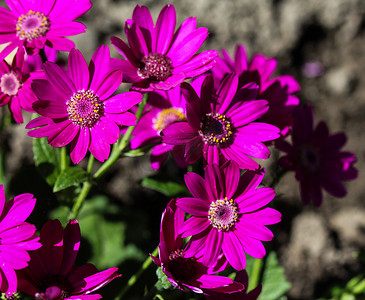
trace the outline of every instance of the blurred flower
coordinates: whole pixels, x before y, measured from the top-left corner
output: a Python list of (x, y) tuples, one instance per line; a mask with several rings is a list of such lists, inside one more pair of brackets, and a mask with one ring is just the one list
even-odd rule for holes
[(240, 178), (240, 171), (237, 164), (233, 161), (229, 161), (221, 167), (215, 164), (206, 165), (204, 179), (195, 173), (189, 172), (185, 175), (185, 182), (193, 197), (180, 198), (176, 201), (176, 205), (185, 212), (192, 215), (183, 225), (179, 233), (183, 233), (182, 238), (190, 236), (191, 248), (203, 254), (203, 263), (210, 265), (214, 263), (222, 252), (232, 267), (238, 270), (244, 269), (246, 264), (245, 253), (253, 257), (261, 259), (265, 256), (265, 249), (261, 241), (270, 241), (273, 237), (272, 232), (264, 226), (277, 223), (281, 220), (281, 214), (277, 211), (268, 207), (262, 208), (274, 198), (275, 194), (273, 188), (257, 188), (265, 174), (262, 170), (254, 171), (246, 171)]
[(199, 258), (195, 256), (195, 253), (189, 250), (189, 244), (183, 248), (183, 240), (179, 232), (184, 221), (184, 215), (183, 211), (176, 207), (176, 199), (172, 199), (167, 206), (162, 216), (160, 235), (159, 258), (153, 258), (155, 263), (160, 266), (173, 286), (177, 287), (183, 290), (191, 290), (197, 293), (205, 293), (211, 290), (227, 293), (241, 291), (244, 287), (241, 283), (235, 282), (228, 277), (211, 275), (224, 269), (227, 264), (215, 265), (216, 269), (212, 267), (209, 268), (203, 264)]
[(79, 225), (76, 220), (68, 222), (67, 226), (63, 229), (61, 223), (57, 220), (49, 220), (42, 228), (40, 234), (40, 240), (42, 247), (31, 253), (31, 260), (28, 267), (18, 272), (19, 284), (19, 290), (30, 295), (34, 295), (36, 300), (71, 299), (102, 299), (100, 295), (92, 293), (104, 286), (114, 279), (121, 276), (115, 272), (119, 269), (117, 268), (112, 268), (99, 272), (93, 264), (86, 264), (79, 267), (73, 265), (79, 249), (81, 237)]
[(54, 147), (63, 147), (71, 142), (71, 159), (76, 165), (84, 158), (88, 149), (98, 160), (103, 161), (109, 157), (110, 145), (118, 141), (120, 132), (118, 125), (135, 125), (136, 117), (127, 110), (142, 100), (142, 95), (137, 92), (129, 92), (112, 96), (122, 82), (122, 73), (118, 70), (110, 70), (109, 65), (110, 55), (108, 46), (100, 46), (94, 54), (88, 67), (80, 51), (72, 49), (68, 60), (69, 72), (67, 73), (56, 64), (48, 62), (43, 65), (48, 80), (40, 80), (33, 83), (32, 87), (39, 100), (33, 104), (33, 109), (41, 116), (28, 123), (26, 129), (40, 127), (27, 133), (32, 137), (48, 137), (48, 143)]
[(54, 0), (44, 1), (22, 0), (5, 0), (10, 10), (0, 7), (0, 44), (6, 43), (10, 43), (0, 54), (0, 59), (4, 58), (17, 47), (21, 48), (24, 46), (28, 54), (35, 54), (46, 45), (57, 50), (66, 51), (70, 51), (70, 49), (75, 47), (74, 42), (64, 37), (83, 33), (86, 27), (83, 24), (73, 21), (89, 10), (92, 5), (89, 0)]
[(298, 98), (293, 94), (300, 90), (300, 86), (293, 76), (286, 75), (271, 77), (277, 65), (277, 60), (273, 58), (267, 58), (261, 54), (257, 54), (252, 57), (251, 61), (248, 61), (245, 49), (243, 45), (237, 45), (233, 61), (225, 49), (221, 50), (222, 57), (216, 58), (217, 64), (211, 71), (217, 82), (220, 82), (225, 75), (229, 73), (236, 72), (239, 77), (238, 87), (242, 87), (250, 82), (254, 82), (258, 84), (259, 88), (258, 98), (268, 100), (269, 110), (259, 119), (259, 121), (271, 124), (280, 128), (282, 135), (287, 135), (293, 120), (289, 113), (300, 103)]
[[(186, 121), (186, 102), (181, 93), (180, 85), (168, 91), (157, 91), (149, 93), (149, 96), (147, 101), (149, 105), (146, 109), (147, 112), (142, 116), (133, 132), (134, 136), (131, 141), (131, 148), (134, 149), (156, 143), (161, 142), (160, 132), (168, 125), (177, 122)], [(169, 152), (171, 152), (178, 166), (182, 168), (188, 167), (184, 159), (184, 146), (180, 145), (176, 146), (161, 143), (155, 146), (154, 145), (151, 155), (151, 167), (156, 170), (164, 163), (168, 156)]]
[(27, 251), (38, 249), (42, 245), (38, 242), (39, 238), (35, 233), (36, 229), (34, 225), (24, 222), (29, 216), (33, 210), (36, 200), (32, 194), (22, 194), (7, 202), (5, 202), (5, 193), (2, 183), (0, 186), (0, 238), (1, 242), (0, 247), (0, 291), (10, 296), (17, 291), (17, 278), (15, 270), (17, 270), (25, 268), (30, 260), (30, 257)]
[[(196, 162), (202, 155), (207, 162), (219, 163), (221, 153), (226, 159), (236, 161), (242, 169), (257, 169), (259, 164), (250, 157), (265, 159), (269, 157), (270, 151), (262, 142), (273, 140), (279, 137), (279, 128), (265, 123), (253, 122), (266, 113), (268, 106), (266, 100), (249, 101), (257, 98), (258, 86), (254, 83), (247, 84), (237, 91), (238, 77), (233, 73), (224, 77), (217, 89), (213, 88), (213, 80), (211, 76), (206, 77), (201, 87), (201, 100), (189, 84), (183, 83), (182, 87), (187, 103), (186, 107), (187, 121), (170, 124), (161, 133), (163, 142), (172, 145), (185, 145), (185, 159), (188, 164)], [(240, 95), (240, 101), (234, 99), (236, 93)]]
[(155, 26), (149, 10), (146, 7), (137, 5), (134, 10), (132, 19), (127, 20), (125, 24), (125, 32), (130, 46), (118, 38), (112, 36), (111, 41), (116, 48), (125, 60), (115, 60), (115, 64), (123, 72), (124, 80), (133, 84), (131, 89), (142, 91), (167, 90), (180, 84), (187, 78), (191, 78), (201, 74), (213, 67), (215, 63), (214, 59), (219, 53), (214, 50), (206, 51), (196, 55), (196, 53), (208, 35), (207, 28), (196, 28), (196, 19), (191, 17), (184, 21), (175, 33), (176, 17), (174, 5), (168, 4), (161, 10)]
[(32, 107), (32, 103), (38, 99), (32, 90), (31, 85), (34, 79), (44, 78), (44, 74), (37, 72), (27, 72), (25, 67), (24, 58), (24, 50), (22, 49), (16, 53), (11, 66), (4, 60), (0, 61), (0, 106), (8, 104), (10, 110), (14, 118), (17, 123), (23, 123), (22, 109), (23, 109), (29, 112), (35, 112)]
[(318, 77), (324, 74), (325, 69), (322, 63), (320, 62), (313, 61), (309, 61), (302, 65), (302, 72), (306, 77), (313, 78)]
[(356, 161), (355, 153), (339, 150), (346, 144), (346, 135), (342, 132), (334, 134), (330, 134), (327, 126), (324, 122), (320, 122), (314, 130), (313, 125), (313, 111), (310, 105), (297, 108), (293, 113), (294, 121), (292, 132), (292, 145), (285, 141), (277, 141), (276, 147), (287, 154), (280, 159), (281, 166), (285, 169), (295, 171), (295, 177), (299, 182), (302, 201), (306, 204), (313, 200), (315, 206), (320, 206), (322, 202), (322, 188), (335, 197), (344, 197), (347, 192), (341, 181), (346, 180), (352, 180), (357, 178), (357, 170), (353, 165)]

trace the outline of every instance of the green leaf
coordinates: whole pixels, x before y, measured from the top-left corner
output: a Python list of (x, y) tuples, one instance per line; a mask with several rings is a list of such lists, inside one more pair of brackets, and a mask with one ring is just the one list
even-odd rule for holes
[(157, 274), (158, 279), (155, 285), (156, 289), (159, 291), (166, 290), (164, 289), (169, 289), (171, 286), (171, 284), (164, 272), (162, 271), (161, 267), (158, 267), (156, 271), (156, 276)]
[(35, 164), (38, 168), (43, 177), (45, 177), (48, 184), (52, 186), (55, 182), (60, 171), (58, 165), (57, 155), (56, 153), (57, 149), (49, 145), (46, 138), (33, 138), (33, 148), (34, 158)]
[(172, 181), (165, 181), (148, 177), (142, 179), (141, 186), (142, 184), (142, 186), (159, 192), (169, 197), (173, 197), (183, 195), (190, 195), (189, 191), (186, 186)]
[(79, 184), (88, 180), (88, 175), (86, 171), (77, 167), (70, 167), (66, 169), (57, 177), (53, 190), (54, 192), (58, 192), (72, 186), (76, 186)]
[(262, 284), (263, 288), (261, 293), (259, 299), (264, 300), (275, 300), (279, 298), (285, 294), (290, 288), (291, 284), (286, 280), (283, 267), (278, 264), (278, 260), (275, 252), (270, 252), (267, 258), (264, 271)]

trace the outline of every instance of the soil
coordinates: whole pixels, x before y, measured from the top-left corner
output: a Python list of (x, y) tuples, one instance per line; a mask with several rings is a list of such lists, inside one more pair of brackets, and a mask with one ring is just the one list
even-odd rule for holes
[[(237, 44), (244, 44), (249, 55), (260, 53), (278, 60), (276, 74), (290, 74), (295, 76), (302, 88), (298, 95), (303, 102), (312, 102), (315, 112), (315, 122), (326, 120), (331, 132), (345, 131), (348, 137), (345, 149), (356, 153), (359, 178), (346, 184), (348, 195), (340, 200), (325, 194), (323, 205), (318, 208), (303, 205), (300, 200), (297, 183), (291, 173), (286, 174), (276, 188), (278, 196), (275, 200), (275, 206), (283, 215), (282, 223), (272, 227), (275, 235), (273, 245), (292, 287), (288, 293), (288, 299), (317, 299), (328, 288), (336, 282), (346, 282), (364, 269), (355, 255), (365, 251), (365, 196), (362, 186), (362, 178), (365, 161), (365, 71), (365, 0), (256, 0), (230, 0), (220, 1), (198, 0), (172, 1), (176, 8), (179, 23), (190, 16), (196, 16), (199, 26), (209, 28), (210, 36), (201, 50), (226, 48), (232, 54)], [(159, 194), (140, 187), (139, 182), (142, 177), (154, 174), (148, 163), (148, 156), (137, 159), (127, 159), (119, 163), (104, 179), (98, 188), (115, 200), (132, 207), (145, 207), (161, 212), (167, 200)], [(124, 37), (124, 21), (131, 16), (137, 1), (94, 0), (94, 6), (81, 20), (88, 28), (86, 33), (72, 39), (88, 59), (101, 43), (108, 44), (111, 36)], [(24, 125), (18, 125), (1, 134), (1, 147), (7, 147), (7, 151), (12, 154), (7, 162), (7, 173), (9, 177), (19, 174), (19, 170), (31, 164), (31, 139), (25, 135)], [(138, 4), (148, 6), (155, 18), (166, 1), (142, 0)], [(182, 174), (169, 163), (162, 170), (173, 177)], [(160, 216), (158, 212), (151, 220), (151, 226), (158, 226)], [(312, 62), (318, 70), (314, 73), (304, 69)], [(112, 50), (113, 57), (118, 57), (117, 51)], [(278, 155), (274, 150), (273, 157)], [(154, 233), (158, 234), (158, 227)]]

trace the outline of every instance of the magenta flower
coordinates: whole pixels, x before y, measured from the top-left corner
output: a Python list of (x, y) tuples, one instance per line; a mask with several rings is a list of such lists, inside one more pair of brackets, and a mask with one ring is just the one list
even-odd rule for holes
[(49, 220), (42, 228), (40, 234), (40, 240), (42, 247), (31, 253), (31, 260), (27, 268), (18, 272), (19, 284), (19, 290), (30, 295), (34, 295), (38, 300), (69, 299), (102, 299), (100, 295), (92, 293), (104, 286), (114, 279), (121, 276), (115, 272), (119, 269), (117, 268), (111, 268), (99, 273), (94, 265), (88, 264), (81, 266), (73, 266), (79, 249), (81, 237), (79, 225), (76, 220), (68, 222), (67, 226), (63, 229), (61, 223), (57, 220)]
[(185, 212), (192, 215), (184, 224), (179, 232), (184, 237), (192, 236), (190, 241), (193, 249), (203, 255), (203, 263), (210, 266), (215, 262), (221, 253), (225, 256), (229, 263), (237, 270), (245, 269), (245, 253), (259, 259), (263, 258), (266, 253), (261, 241), (270, 241), (273, 237), (272, 232), (264, 226), (277, 223), (281, 220), (281, 214), (275, 210), (264, 206), (268, 204), (275, 196), (274, 189), (265, 187), (257, 188), (261, 182), (264, 175), (264, 171), (246, 171), (240, 178), (240, 170), (235, 162), (229, 161), (220, 167), (216, 164), (207, 165), (205, 169), (205, 180), (195, 173), (189, 172), (185, 175), (185, 182), (193, 197), (181, 198), (176, 201), (176, 205)]
[(0, 238), (1, 242), (0, 247), (0, 291), (9, 295), (16, 292), (18, 283), (15, 270), (18, 270), (27, 267), (30, 257), (27, 251), (38, 249), (42, 245), (38, 242), (39, 238), (35, 233), (36, 229), (34, 225), (24, 222), (29, 216), (33, 210), (36, 200), (32, 194), (22, 194), (7, 202), (5, 202), (5, 193), (2, 183), (0, 186)]
[(184, 215), (183, 211), (176, 207), (176, 199), (172, 199), (167, 206), (162, 216), (160, 235), (159, 258), (153, 258), (155, 263), (160, 266), (173, 286), (183, 290), (191, 290), (197, 293), (205, 293), (212, 290), (227, 293), (241, 291), (244, 287), (241, 283), (235, 282), (228, 277), (212, 275), (212, 274), (223, 270), (227, 264), (217, 264), (215, 268), (205, 266), (200, 259), (195, 256), (195, 253), (189, 250), (189, 245), (183, 248), (183, 240), (179, 232), (184, 221)]
[(196, 55), (196, 52), (208, 36), (207, 28), (196, 28), (196, 19), (192, 17), (185, 20), (175, 33), (176, 17), (176, 13), (173, 5), (169, 4), (164, 7), (160, 13), (155, 26), (148, 8), (137, 5), (134, 10), (132, 19), (125, 22), (125, 32), (130, 46), (118, 38), (114, 37), (110, 38), (112, 43), (125, 60), (116, 60), (115, 63), (122, 71), (126, 82), (133, 83), (132, 89), (140, 91), (167, 90), (180, 84), (187, 78), (191, 78), (201, 74), (213, 67), (215, 63), (214, 59), (219, 53), (214, 50), (206, 51)]
[(54, 147), (63, 147), (71, 142), (71, 159), (76, 165), (84, 158), (88, 149), (98, 160), (103, 161), (109, 157), (110, 145), (118, 141), (120, 132), (118, 125), (135, 125), (136, 117), (127, 110), (142, 100), (142, 95), (137, 92), (129, 92), (111, 96), (122, 83), (122, 73), (118, 70), (113, 70), (109, 68), (110, 55), (108, 46), (100, 46), (93, 56), (89, 68), (79, 50), (71, 50), (68, 61), (69, 70), (68, 74), (56, 64), (48, 62), (44, 64), (44, 68), (47, 80), (40, 80), (33, 83), (32, 87), (39, 100), (33, 104), (33, 109), (41, 116), (28, 123), (26, 129), (40, 127), (27, 133), (32, 137), (48, 137), (48, 143)]
[(237, 45), (233, 61), (225, 49), (222, 49), (222, 56), (216, 59), (216, 66), (211, 70), (215, 79), (219, 82), (227, 74), (233, 72), (237, 73), (239, 77), (239, 88), (250, 82), (256, 82), (259, 86), (260, 90), (258, 95), (259, 99), (266, 99), (269, 105), (269, 109), (266, 114), (261, 117), (260, 121), (274, 125), (280, 128), (282, 135), (287, 135), (293, 121), (290, 113), (295, 107), (299, 105), (300, 101), (294, 94), (300, 90), (300, 86), (293, 76), (287, 75), (283, 75), (276, 77), (271, 77), (275, 70), (277, 63), (276, 59), (272, 58), (267, 58), (261, 54), (257, 54), (252, 57), (251, 61), (248, 61), (245, 49), (243, 45)]
[[(183, 83), (182, 87), (187, 103), (186, 108), (187, 122), (180, 122), (169, 125), (161, 132), (163, 142), (172, 145), (185, 145), (185, 159), (188, 164), (196, 162), (202, 155), (207, 162), (219, 163), (220, 153), (228, 160), (236, 161), (242, 169), (258, 169), (258, 163), (251, 158), (267, 159), (271, 153), (263, 142), (273, 140), (279, 137), (279, 128), (265, 123), (253, 122), (267, 112), (268, 106), (266, 100), (249, 101), (257, 98), (258, 86), (253, 83), (249, 84), (238, 90), (238, 77), (233, 73), (226, 76), (219, 85), (217, 91), (213, 86), (213, 79), (208, 75), (201, 87), (201, 100), (190, 85)], [(240, 95), (240, 101), (234, 99), (236, 93)]]
[[(131, 141), (131, 148), (134, 149), (156, 143), (161, 142), (160, 132), (168, 125), (177, 122), (186, 121), (186, 102), (180, 91), (180, 85), (168, 91), (157, 91), (149, 93), (148, 102), (150, 106), (146, 108), (146, 112), (139, 121), (133, 132), (134, 137)], [(171, 152), (178, 166), (182, 168), (188, 167), (184, 159), (184, 146), (175, 146), (161, 143), (153, 147), (151, 155), (151, 167), (156, 170), (165, 162), (168, 157), (169, 152)]]
[(27, 72), (25, 69), (26, 66), (24, 62), (24, 50), (20, 50), (15, 55), (11, 66), (4, 60), (0, 61), (0, 106), (8, 104), (9, 109), (15, 120), (18, 124), (23, 123), (22, 109), (23, 109), (29, 112), (35, 112), (32, 108), (32, 103), (38, 99), (31, 89), (31, 85), (34, 79), (45, 78), (43, 73)]
[(44, 1), (22, 0), (5, 0), (10, 10), (0, 7), (0, 44), (6, 43), (10, 43), (0, 54), (1, 60), (17, 47), (21, 48), (24, 47), (28, 54), (35, 54), (46, 45), (57, 50), (68, 51), (75, 47), (74, 43), (70, 40), (64, 37), (79, 34), (84, 32), (86, 27), (83, 24), (73, 21), (91, 8), (92, 4), (89, 0), (54, 0)]
[(293, 112), (294, 122), (292, 132), (292, 145), (285, 141), (277, 142), (276, 147), (287, 154), (280, 159), (281, 166), (285, 169), (291, 170), (295, 172), (295, 176), (300, 184), (301, 199), (306, 204), (313, 200), (315, 206), (320, 206), (322, 202), (322, 188), (334, 197), (344, 197), (347, 193), (346, 189), (341, 181), (357, 179), (358, 172), (353, 165), (356, 161), (355, 153), (339, 150), (346, 144), (346, 135), (342, 132), (334, 134), (330, 134), (327, 125), (322, 121), (313, 129), (313, 111), (311, 105), (307, 105), (298, 109)]

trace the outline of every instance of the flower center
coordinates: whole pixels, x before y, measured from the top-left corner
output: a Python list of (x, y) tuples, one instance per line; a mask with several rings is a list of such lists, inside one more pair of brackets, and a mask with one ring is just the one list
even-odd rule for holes
[(301, 163), (304, 168), (308, 171), (312, 173), (313, 173), (319, 170), (321, 160), (319, 152), (312, 146), (305, 146), (300, 150), (299, 154)]
[(222, 147), (228, 146), (233, 140), (233, 130), (232, 125), (229, 119), (225, 116), (221, 114), (217, 113), (212, 114), (210, 113), (205, 115), (201, 122), (200, 126), (201, 130), (199, 132), (204, 142), (212, 145), (216, 145)]
[(184, 121), (187, 119), (186, 118), (181, 108), (169, 108), (163, 110), (159, 112), (153, 120), (153, 129), (154, 129), (159, 132), (166, 128), (169, 125), (176, 122)]
[(16, 26), (16, 33), (20, 40), (25, 40), (30, 41), (46, 35), (50, 28), (50, 24), (49, 20), (43, 13), (30, 10), (26, 14), (19, 16)]
[(21, 87), (21, 83), (19, 80), (17, 75), (11, 72), (12, 73), (7, 73), (2, 75), (0, 81), (0, 86), (2, 93), (6, 94), (9, 96), (15, 96), (18, 92), (19, 88)]
[(198, 278), (200, 274), (200, 263), (196, 261), (195, 257), (187, 258), (184, 257), (184, 250), (176, 250), (170, 253), (169, 258), (168, 264), (168, 268), (172, 275), (175, 280), (178, 281), (184, 282)]
[(208, 213), (208, 218), (211, 222), (211, 225), (221, 231), (230, 231), (234, 226), (237, 221), (238, 217), (238, 208), (236, 204), (233, 199), (228, 200), (226, 196), (225, 199), (216, 201), (211, 203)]
[(98, 96), (94, 94), (92, 90), (78, 90), (67, 102), (67, 111), (69, 115), (69, 119), (76, 125), (83, 127), (87, 127), (91, 128), (97, 123), (104, 114), (104, 103), (100, 100)]
[[(40, 285), (40, 289), (42, 292), (39, 296), (45, 295), (45, 299), (48, 299), (47, 295), (48, 293), (49, 288), (56, 287), (59, 289), (59, 298), (63, 299), (69, 297), (72, 287), (65, 277), (58, 274), (50, 274), (52, 275), (48, 275), (42, 280)], [(43, 292), (45, 293), (47, 294), (43, 294)]]
[(170, 77), (172, 73), (172, 62), (169, 57), (158, 53), (149, 53), (148, 55), (143, 57), (141, 61), (141, 65), (138, 71), (138, 75), (143, 78), (148, 78), (150, 81), (155, 82), (163, 81)]

